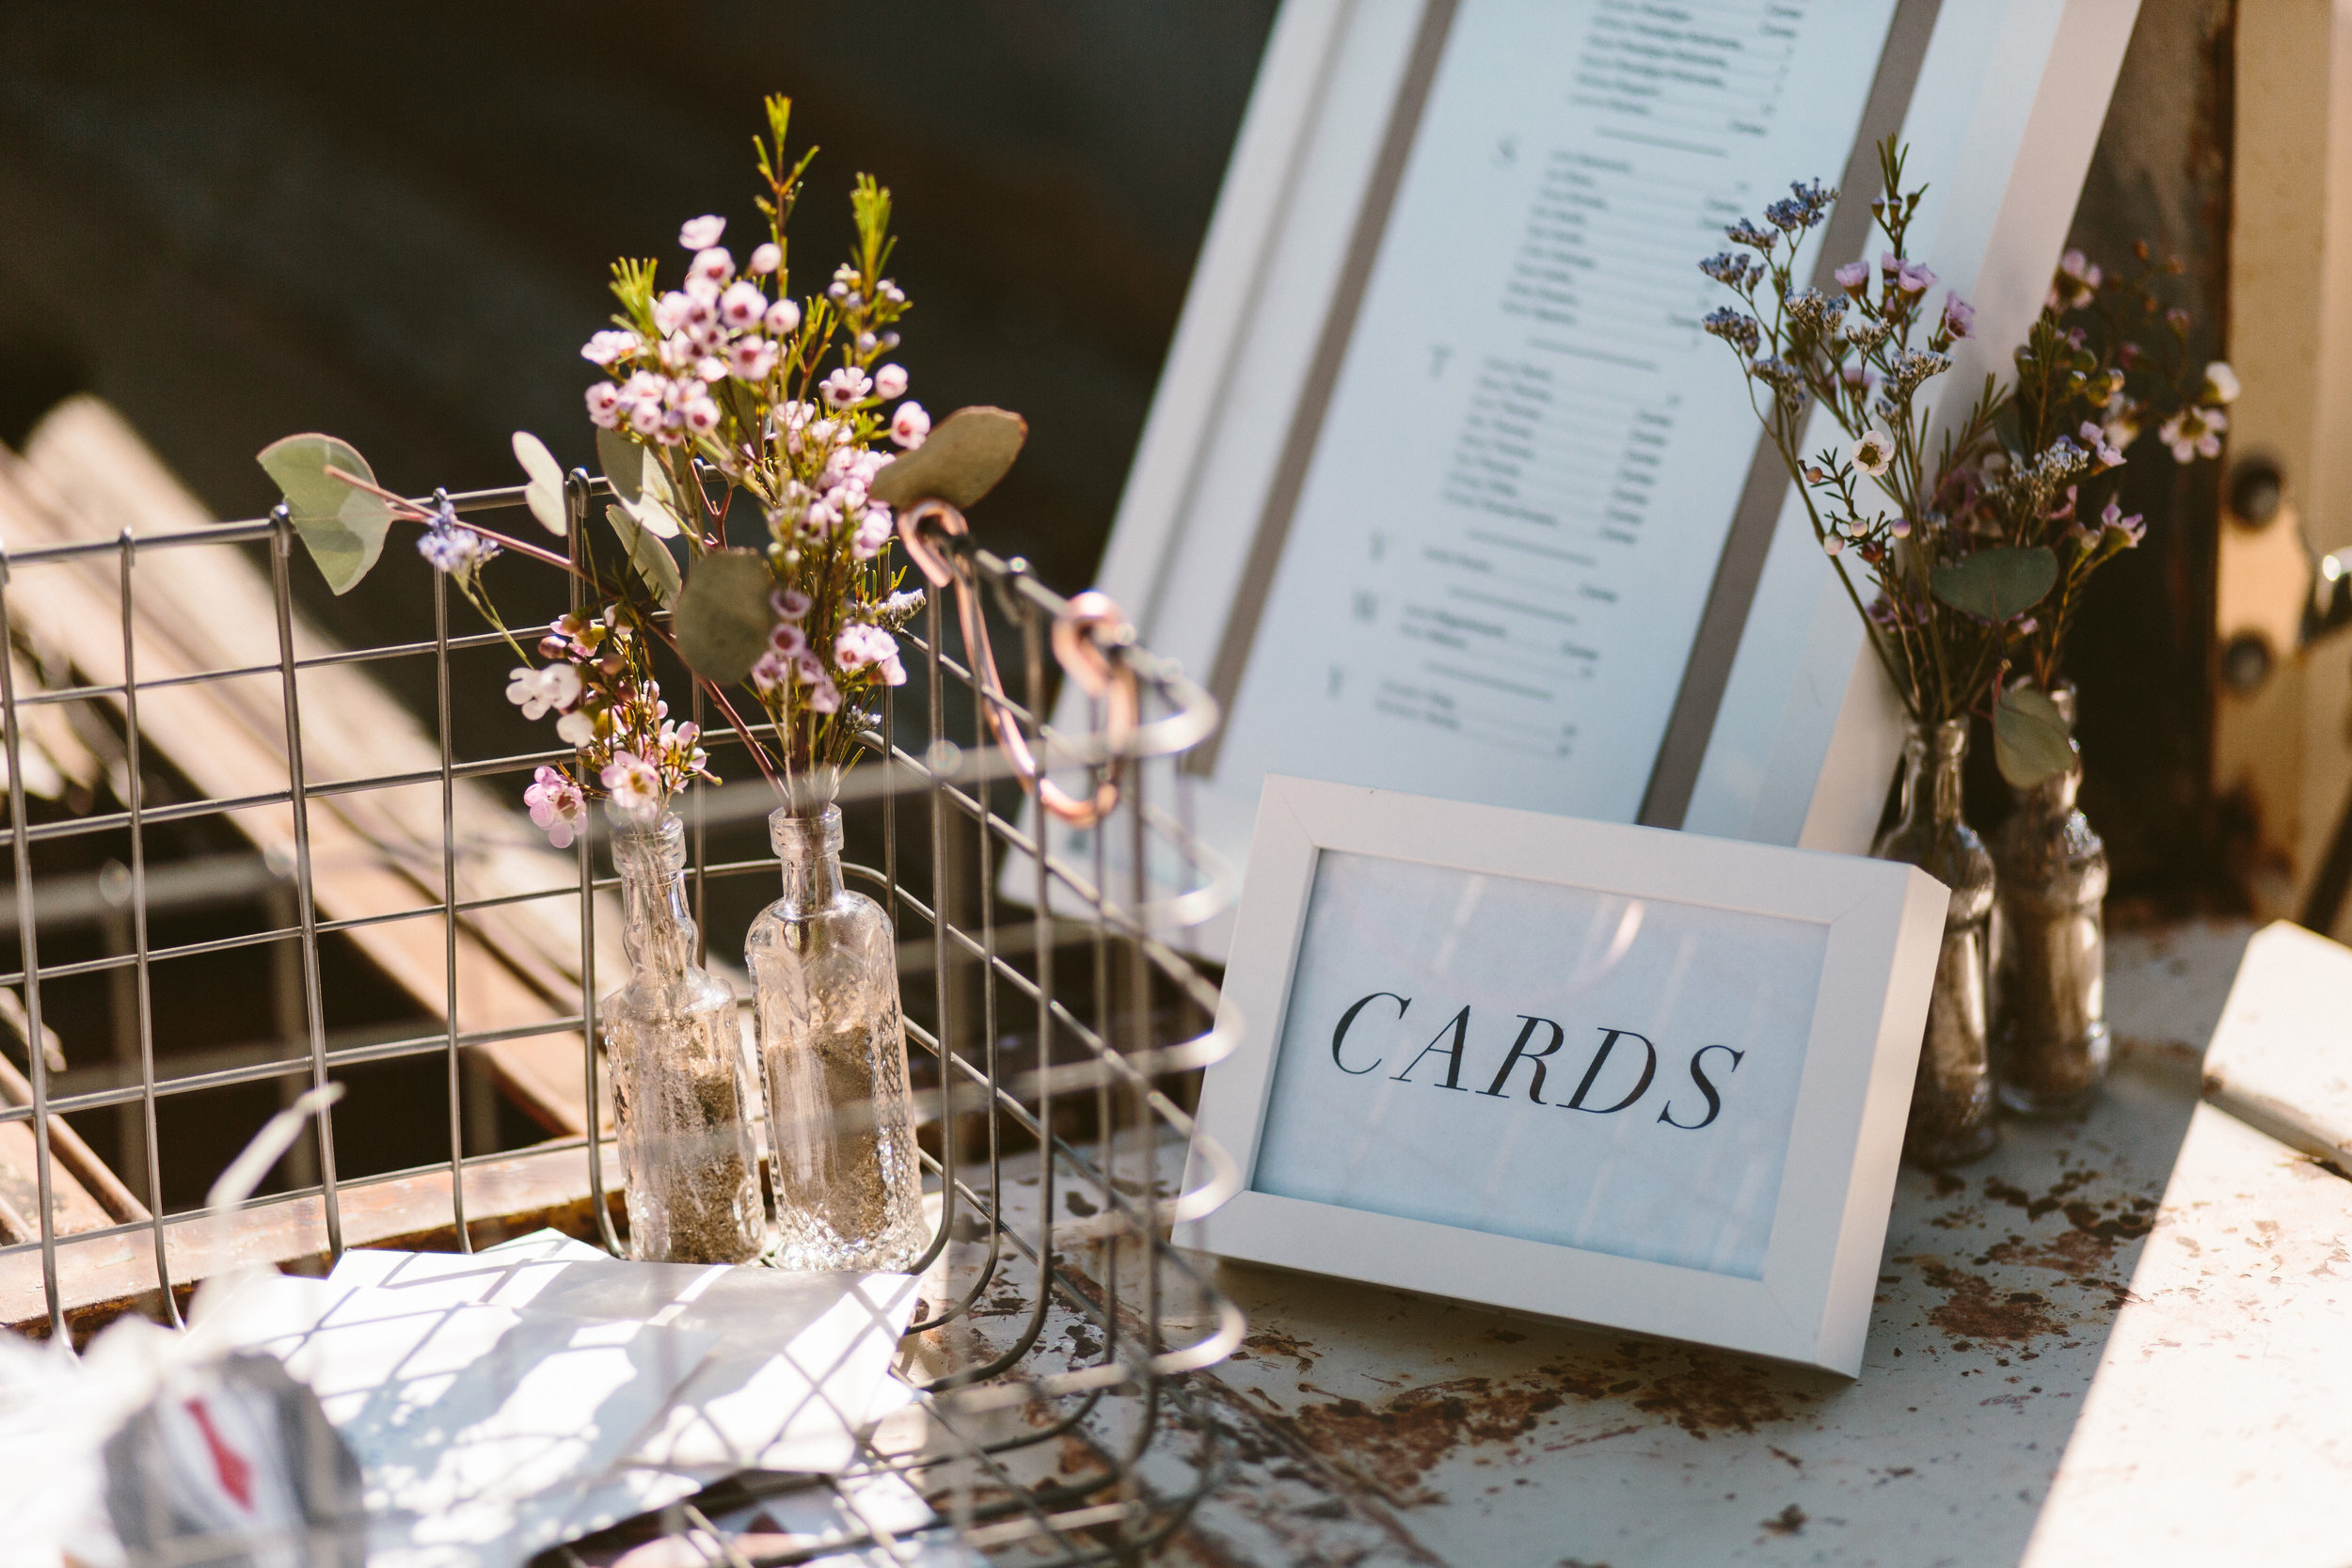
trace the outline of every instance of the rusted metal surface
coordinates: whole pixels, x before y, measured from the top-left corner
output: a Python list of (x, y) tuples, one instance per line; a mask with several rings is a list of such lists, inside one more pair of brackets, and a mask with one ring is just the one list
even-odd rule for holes
[(2109, 978), (2120, 1060), (2104, 1103), (2074, 1125), (2007, 1124), (1997, 1153), (1956, 1173), (1904, 1172), (1890, 1228), (1867, 1364), (1858, 1380), (1276, 1271), (1206, 1263), (1251, 1319), (1243, 1352), (1196, 1381), (1199, 1409), (1222, 1433), (1227, 1475), (1169, 1549), (1170, 1560), (1224, 1563), (1613, 1564), (1718, 1563), (2352, 1562), (2352, 1183), (2198, 1101), (2198, 1055), (2225, 998), (2247, 929), (2205, 925), (2117, 937)]

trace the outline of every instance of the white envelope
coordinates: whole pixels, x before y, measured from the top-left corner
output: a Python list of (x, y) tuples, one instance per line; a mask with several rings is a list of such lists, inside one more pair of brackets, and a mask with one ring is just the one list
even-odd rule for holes
[(898, 1274), (798, 1273), (751, 1267), (624, 1262), (553, 1231), (543, 1231), (471, 1255), (351, 1251), (329, 1276), (338, 1283), (376, 1287), (421, 1302), (486, 1304), (530, 1315), (557, 1315), (575, 1322), (631, 1321), (712, 1334), (715, 1348), (621, 1459), (625, 1465), (717, 1477), (746, 1468), (837, 1473), (853, 1460), (856, 1432), (909, 1402), (913, 1392), (888, 1375), (890, 1362), (917, 1302), (917, 1279)]

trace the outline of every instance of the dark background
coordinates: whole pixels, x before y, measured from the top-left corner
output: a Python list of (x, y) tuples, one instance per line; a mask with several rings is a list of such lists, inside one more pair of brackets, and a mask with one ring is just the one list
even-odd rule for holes
[[(0, 7), (0, 442), (14, 443), (56, 398), (84, 388), (111, 400), (219, 516), (258, 516), (278, 498), (251, 454), (285, 433), (325, 429), (355, 442), (387, 483), (408, 492), (516, 483), (508, 433), (531, 428), (568, 465), (591, 456), (579, 345), (611, 309), (604, 282), (615, 256), (655, 256), (675, 271), (679, 221), (706, 210), (726, 214), (739, 255), (756, 226), (750, 149), (764, 91), (795, 95), (794, 140), (821, 146), (792, 235), (803, 287), (844, 248), (850, 176), (867, 170), (894, 189), (902, 241), (893, 271), (914, 300), (901, 356), (932, 413), (989, 402), (1025, 413), (1033, 436), (1019, 467), (974, 519), (985, 542), (1067, 593), (1088, 585), (1120, 494), (1275, 8), (1274, 0), (916, 0), (859, 11), (796, 1), (344, 4), (9, 0)], [(2151, 436), (2134, 452), (2124, 499), (2150, 518), (2147, 545), (2106, 571), (2076, 640), (2089, 807), (2113, 851), (2118, 914), (2228, 905), (2207, 769), (2217, 466), (2177, 468)], [(2112, 261), (2144, 235), (2186, 261), (2172, 293), (2197, 317), (2195, 356), (2219, 356), (2226, 257), (2231, 0), (2146, 0), (2076, 217), (2074, 243)], [(405, 546), (341, 602), (305, 567), (295, 574), (310, 613), (352, 644), (429, 634), (428, 573)], [(466, 755), (513, 717), (487, 665), (459, 699)], [(1984, 746), (1971, 810), (1989, 828), (2008, 808)], [(418, 665), (393, 681), (429, 717), (430, 670)], [(751, 905), (712, 922), (714, 945), (739, 935)], [(514, 587), (516, 620), (554, 607)], [(82, 1025), (59, 1006), (70, 1049)]]

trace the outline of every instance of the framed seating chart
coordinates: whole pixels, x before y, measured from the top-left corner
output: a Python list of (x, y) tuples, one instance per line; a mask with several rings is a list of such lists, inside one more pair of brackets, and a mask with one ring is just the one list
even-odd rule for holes
[(1979, 338), (1947, 384), (1966, 390), (2001, 364), (2042, 302), (2137, 6), (2133, 0), (1721, 0), (1667, 8), (1611, 0), (1287, 0), (1277, 24), (1106, 554), (1100, 584), (1226, 705), (1224, 733), (1187, 763), (1195, 824), (1210, 849), (1242, 862), (1263, 779), (1277, 772), (1582, 817), (1814, 847), (1864, 849), (1899, 751), (1898, 711), (1776, 460), (1759, 442), (1741, 376), (1697, 324), (1720, 292), (1696, 270), (1727, 224), (1810, 177), (1844, 186), (1819, 254), (1821, 272), (1866, 250), (1878, 139), (1899, 133), (1928, 192), (1914, 244), (1978, 309)]

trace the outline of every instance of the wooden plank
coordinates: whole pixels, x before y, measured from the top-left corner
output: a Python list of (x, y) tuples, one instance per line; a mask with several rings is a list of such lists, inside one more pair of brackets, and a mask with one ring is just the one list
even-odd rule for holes
[[(0, 532), (14, 547), (199, 529), (213, 521), (109, 407), (80, 398), (54, 412), (32, 436), (24, 461), (0, 460)], [(237, 549), (179, 549), (135, 576), (135, 627), (142, 681), (278, 662), (275, 613), (267, 577)], [(310, 805), (313, 882), (322, 917), (343, 920), (416, 910), (440, 898), (440, 803), (438, 784), (318, 798)], [(459, 922), (457, 1017), (464, 1030), (513, 1028), (579, 1010), (577, 902), (558, 898), (483, 911)], [(146, 740), (211, 797), (230, 799), (286, 787), (280, 678), (274, 673), (141, 692), (141, 725)], [(358, 666), (329, 666), (299, 676), (307, 774), (313, 783), (438, 768), (438, 744)], [(116, 562), (105, 558), (25, 568), (11, 606), (25, 635), (96, 684), (119, 682), (122, 673)], [(461, 780), (457, 792), (459, 897), (492, 897), (576, 882), (577, 862), (546, 847), (490, 784)], [(555, 1133), (578, 1133), (584, 1124), (579, 1034), (572, 1030), (481, 1048), (496, 1078), (528, 1113)], [(351, 932), (353, 941), (432, 1017), (447, 1016), (443, 921), (435, 912)], [(292, 858), (292, 812), (276, 806), (230, 814), (230, 820), (264, 852)], [(617, 908), (600, 902), (599, 973), (623, 974)], [(322, 656), (335, 645), (297, 615), (294, 639), (298, 657)]]
[[(60, 1116), (49, 1117), (53, 1173), (53, 1205), (60, 1233), (93, 1230), (118, 1223), (147, 1220), (151, 1212)], [(24, 1200), (13, 1205), (23, 1219), (37, 1213), (37, 1156), (32, 1122), (20, 1120), (0, 1126), (0, 1182), (23, 1181)], [(13, 1064), (0, 1056), (0, 1104), (29, 1107), (33, 1102), (31, 1085)], [(1, 1237), (10, 1243), (39, 1240), (38, 1233), (29, 1229)], [(0, 1214), (0, 1233), (11, 1229), (11, 1222)]]
[[(314, 1196), (263, 1200), (222, 1219), (205, 1214), (172, 1221), (167, 1228), (167, 1258), (175, 1284), (181, 1287), (235, 1267), (278, 1266), (295, 1272), (323, 1272), (327, 1260), (323, 1204)], [(502, 1160), (469, 1165), (464, 1175), (469, 1230), (476, 1246), (548, 1226), (587, 1238), (592, 1232), (584, 1145), (525, 1151)], [(449, 1173), (446, 1169), (340, 1187), (340, 1210), (345, 1245), (453, 1251), (455, 1243)], [(77, 1339), (123, 1310), (152, 1303), (157, 1290), (151, 1233), (143, 1228), (92, 1239), (61, 1238), (57, 1252), (60, 1287)], [(47, 1316), (38, 1252), (27, 1249), (0, 1257), (0, 1322), (36, 1338), (46, 1333)], [(617, 1217), (622, 1178), (616, 1150), (608, 1140), (603, 1155), (608, 1197)]]

